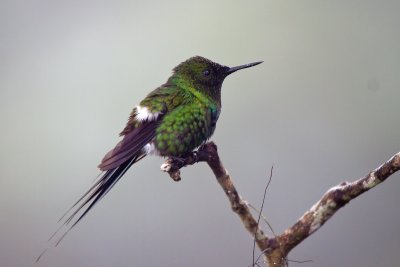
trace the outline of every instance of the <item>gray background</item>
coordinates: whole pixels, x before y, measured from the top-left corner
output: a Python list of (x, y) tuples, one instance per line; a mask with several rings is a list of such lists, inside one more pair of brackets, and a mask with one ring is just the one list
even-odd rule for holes
[[(0, 7), (0, 117), (2, 125), (0, 139), (0, 267), (32, 266), (247, 266), (251, 263), (252, 240), (230, 209), (226, 198), (204, 163), (183, 170), (183, 181), (176, 183), (158, 170), (163, 159), (155, 157), (144, 160), (132, 168), (103, 201), (72, 231), (58, 248), (49, 250), (40, 263), (35, 265), (33, 260), (47, 245), (46, 240), (56, 228), (59, 216), (88, 189), (98, 172), (96, 167), (103, 155), (115, 144), (132, 108), (151, 90), (166, 81), (174, 66), (192, 55), (201, 55), (230, 66), (261, 60), (265, 61), (262, 65), (236, 73), (225, 80), (223, 88), (223, 110), (213, 139), (219, 146), (220, 154), (243, 197), (259, 207), (271, 164), (275, 166), (274, 176), (266, 200), (265, 213), (278, 234), (293, 223), (330, 187), (362, 176), (400, 150), (399, 102), (400, 94), (400, 5), (398, 1), (195, 1), (3, 1)], [(398, 173), (386, 182), (351, 203), (337, 214), (321, 229), (289, 254), (292, 260), (314, 260), (310, 263), (291, 266), (396, 266), (400, 260), (400, 178)]]

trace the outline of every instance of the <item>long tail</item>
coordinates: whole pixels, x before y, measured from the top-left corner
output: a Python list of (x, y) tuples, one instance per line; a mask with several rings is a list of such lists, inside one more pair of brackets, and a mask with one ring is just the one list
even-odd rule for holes
[[(59, 222), (67, 218), (62, 224), (48, 240), (51, 244), (40, 254), (36, 261), (39, 261), (40, 259), (50, 247), (57, 246), (74, 226), (93, 208), (96, 203), (102, 199), (121, 178), (132, 165), (142, 159), (148, 154), (145, 148), (147, 144), (151, 143), (155, 136), (156, 130), (160, 123), (160, 120), (147, 120), (138, 122), (135, 118), (136, 114), (135, 108), (133, 115), (128, 122), (127, 126), (122, 133), (123, 139), (110, 151), (105, 155), (99, 167), (104, 172), (91, 188), (60, 218)], [(59, 234), (62, 229), (63, 235)], [(162, 118), (159, 115), (158, 119)]]
[[(103, 198), (133, 164), (139, 161), (147, 154), (144, 148), (147, 144), (151, 142), (155, 135), (156, 129), (159, 125), (159, 121), (149, 121), (147, 120), (136, 127), (132, 128), (128, 131), (123, 133), (123, 139), (110, 151), (105, 155), (99, 166), (100, 169), (106, 171), (101, 177), (64, 215), (60, 220), (61, 221), (66, 216), (76, 207), (77, 207), (63, 224), (67, 225), (74, 221), (70, 228), (72, 228), (85, 216), (98, 201)], [(79, 214), (84, 207), (87, 207), (83, 213), (79, 216), (77, 220), (74, 220), (75, 216)], [(131, 124), (129, 121), (128, 123), (129, 127)]]
[[(79, 200), (60, 218), (59, 222), (63, 220), (68, 214), (70, 214), (68, 218), (64, 223), (64, 225), (69, 225), (73, 220), (73, 224), (69, 227), (72, 228), (93, 208), (93, 207), (97, 202), (103, 198), (120, 179), (133, 164), (144, 158), (146, 154), (142, 153), (133, 156), (123, 163), (117, 167), (106, 171), (100, 178)], [(87, 208), (79, 215), (78, 219), (74, 220), (75, 216), (80, 213), (83, 208)], [(76, 207), (77, 207), (71, 214), (69, 213)]]
[[(132, 165), (140, 160), (146, 156), (145, 152), (141, 152), (131, 157), (120, 165), (112, 169), (106, 170), (90, 189), (59, 219), (60, 223), (67, 215), (68, 217), (49, 239), (53, 245), (49, 245), (38, 257), (36, 260), (37, 263), (40, 259), (51, 246), (57, 246), (74, 226), (93, 208), (95, 204), (103, 198), (120, 179)], [(64, 227), (68, 227), (61, 236), (57, 235)], [(55, 241), (56, 236), (58, 236), (56, 241)], [(76, 218), (77, 214), (79, 217)]]

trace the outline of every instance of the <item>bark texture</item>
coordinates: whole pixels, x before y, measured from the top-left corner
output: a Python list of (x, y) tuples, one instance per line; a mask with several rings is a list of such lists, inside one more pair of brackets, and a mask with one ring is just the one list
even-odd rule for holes
[[(206, 162), (212, 170), (218, 182), (227, 196), (233, 211), (238, 215), (246, 229), (255, 240), (258, 247), (263, 253), (264, 261), (266, 266), (270, 266), (279, 267), (288, 266), (287, 257), (288, 253), (309, 236), (316, 231), (340, 209), (353, 199), (384, 181), (390, 176), (400, 169), (400, 152), (396, 154), (390, 159), (364, 177), (352, 182), (344, 182), (331, 188), (296, 222), (282, 233), (273, 237), (268, 237), (260, 228), (255, 217), (251, 214), (248, 203), (242, 199), (235, 187), (231, 177), (228, 172), (224, 167), (218, 155), (217, 147), (212, 141), (204, 145), (197, 151), (192, 153), (181, 159), (173, 159), (169, 158), (161, 167), (163, 171), (167, 172), (174, 181), (180, 181), (180, 168), (200, 162)], [(254, 262), (252, 266), (259, 266), (259, 262)]]

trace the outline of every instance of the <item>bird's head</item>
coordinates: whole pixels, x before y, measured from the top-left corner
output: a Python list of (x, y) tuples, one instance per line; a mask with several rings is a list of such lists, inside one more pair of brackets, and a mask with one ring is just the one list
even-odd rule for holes
[(183, 84), (187, 84), (191, 86), (197, 90), (210, 96), (214, 99), (220, 101), (220, 93), (222, 84), (225, 78), (232, 73), (238, 70), (251, 67), (262, 63), (262, 61), (239, 66), (235, 67), (229, 67), (221, 65), (203, 57), (199, 56), (194, 57), (190, 58), (180, 64), (173, 69), (174, 73), (171, 78), (176, 82)]

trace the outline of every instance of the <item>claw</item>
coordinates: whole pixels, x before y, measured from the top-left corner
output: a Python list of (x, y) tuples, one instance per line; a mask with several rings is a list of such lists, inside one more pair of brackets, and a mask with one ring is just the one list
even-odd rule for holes
[(173, 156), (168, 157), (173, 161), (171, 162), (180, 166), (180, 167), (184, 165), (185, 161), (185, 158), (181, 157)]

